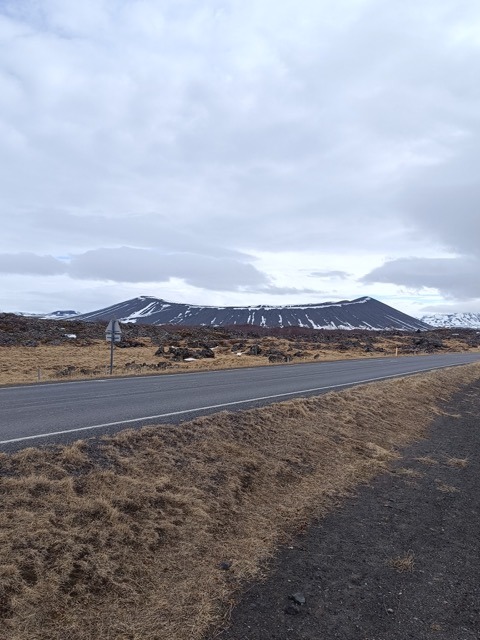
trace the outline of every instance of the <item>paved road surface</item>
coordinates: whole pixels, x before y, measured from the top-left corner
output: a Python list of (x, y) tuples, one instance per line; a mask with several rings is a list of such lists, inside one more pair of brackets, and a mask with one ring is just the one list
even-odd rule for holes
[(480, 354), (446, 354), (442, 355), (372, 359), (251, 368), (198, 373), (43, 384), (0, 388), (0, 448), (6, 450), (62, 442), (114, 432), (126, 427), (165, 422), (177, 422), (224, 409), (233, 410), (256, 406), (299, 396), (314, 395), (360, 383), (476, 361), (480, 361)]

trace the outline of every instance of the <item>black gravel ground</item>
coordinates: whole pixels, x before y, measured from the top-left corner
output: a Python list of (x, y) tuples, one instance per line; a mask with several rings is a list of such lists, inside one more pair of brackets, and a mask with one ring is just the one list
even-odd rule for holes
[(223, 640), (407, 640), (480, 640), (480, 382), (458, 394), (435, 421), (427, 439), (408, 448), (388, 472), (378, 477), (368, 486), (363, 486), (336, 510), (315, 524), (279, 552), (271, 566), (267, 581), (250, 587), (232, 613), (230, 628), (214, 637)]

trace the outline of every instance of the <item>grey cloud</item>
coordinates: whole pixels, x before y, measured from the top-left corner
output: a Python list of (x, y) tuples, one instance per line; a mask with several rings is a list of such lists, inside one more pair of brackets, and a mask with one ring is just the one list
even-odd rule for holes
[(406, 184), (400, 195), (398, 203), (402, 210), (402, 214), (411, 226), (413, 232), (435, 239), (448, 249), (458, 254), (480, 257), (480, 186), (480, 179), (476, 170), (480, 162), (480, 129), (476, 132), (472, 132), (467, 135), (467, 139), (458, 139), (453, 157), (441, 165), (427, 169)]
[(153, 248), (169, 253), (181, 252), (199, 254), (219, 258), (230, 258), (241, 261), (248, 262), (252, 260), (251, 256), (234, 248), (225, 247), (215, 242), (214, 232), (203, 233), (199, 230), (178, 225), (173, 217), (157, 212), (139, 215), (106, 215), (94, 214), (84, 215), (52, 209), (26, 213), (24, 219), (34, 233), (31, 239), (32, 247), (39, 243), (43, 246), (55, 247), (62, 242), (73, 248), (82, 249), (90, 247), (93, 239), (102, 246), (127, 244), (142, 248)]
[(268, 278), (252, 265), (229, 258), (215, 258), (191, 253), (177, 254), (166, 254), (159, 251), (122, 247), (121, 248), (92, 250), (72, 258), (69, 269), (71, 277), (80, 279), (107, 280), (118, 282), (163, 282), (173, 278), (179, 278), (194, 286), (212, 290), (228, 290), (265, 284)]
[[(376, 222), (376, 233), (362, 237), (364, 249), (388, 237), (389, 220), (385, 220), (384, 170), (407, 145), (403, 138), (428, 137), (437, 124), (429, 124), (436, 95), (424, 83), (432, 65), (438, 70), (441, 48), (450, 27), (446, 16), (434, 23), (407, 1), (398, 16), (374, 0), (357, 3), (341, 2), (338, 9), (313, 2), (308, 5), (309, 21), (305, 21), (294, 2), (257, 4), (248, 1), (239, 15), (233, 3), (207, 3), (200, 8), (189, 2), (180, 14), (175, 3), (100, 3), (80, 9), (73, 3), (46, 3), (40, 25), (35, 3), (25, 3), (21, 11), (9, 4), (12, 30), (27, 21), (35, 37), (35, 54), (26, 65), (22, 46), (13, 39), (9, 41), (8, 70), (13, 70), (17, 79), (5, 120), (20, 138), (12, 138), (1, 191), (7, 202), (41, 203), (84, 211), (99, 210), (121, 220), (111, 234), (122, 235), (122, 220), (136, 210), (146, 217), (154, 209), (201, 236), (231, 249), (247, 248), (303, 249), (331, 239), (337, 248), (349, 248), (357, 241), (362, 219)], [(109, 231), (100, 223), (101, 246), (105, 246)], [(409, 103), (409, 109), (391, 108), (401, 101)], [(443, 80), (449, 88), (455, 67)], [(38, 211), (39, 221), (46, 221), (50, 214)]]
[(425, 287), (435, 288), (447, 297), (462, 300), (480, 298), (480, 280), (478, 276), (480, 272), (480, 260), (475, 258), (450, 258), (438, 259), (416, 258), (403, 258), (390, 261), (368, 273), (360, 281), (364, 283), (390, 283), (418, 289)]
[(0, 273), (10, 274), (47, 276), (54, 275), (59, 275), (67, 272), (67, 268), (65, 264), (51, 256), (42, 256), (27, 252), (16, 254), (0, 254)]
[[(300, 11), (295, 0), (245, 0), (241, 7), (233, 0), (196, 2), (99, 0), (95, 2), (12, 0), (0, 4), (2, 51), (0, 65), (0, 213), (2, 220), (0, 250), (75, 255), (71, 267), (76, 277), (149, 277), (150, 265), (164, 278), (180, 277), (201, 287), (269, 287), (269, 278), (255, 269), (248, 253), (323, 251), (345, 256), (345, 268), (350, 270), (351, 256), (370, 253), (394, 256), (444, 254), (446, 249), (465, 257), (478, 257), (480, 184), (478, 176), (480, 140), (478, 93), (471, 70), (480, 67), (477, 27), (480, 23), (480, 5), (474, 0), (438, 0), (406, 0), (393, 7), (380, 0), (340, 0), (330, 3), (307, 0)], [(128, 266), (101, 248), (123, 245), (147, 250)], [(290, 265), (285, 265), (285, 280), (290, 281)], [(170, 254), (168, 267), (160, 255)]]
[(72, 279), (132, 283), (165, 282), (173, 278), (178, 278), (193, 286), (210, 290), (237, 290), (245, 288), (255, 290), (259, 287), (269, 287), (268, 278), (251, 264), (229, 257), (215, 257), (190, 253), (164, 253), (160, 251), (127, 247), (105, 248), (90, 251), (72, 256), (69, 261), (59, 260), (51, 256), (40, 256), (30, 253), (16, 254), (0, 254), (0, 273), (41, 275), (46, 276), (68, 274)]

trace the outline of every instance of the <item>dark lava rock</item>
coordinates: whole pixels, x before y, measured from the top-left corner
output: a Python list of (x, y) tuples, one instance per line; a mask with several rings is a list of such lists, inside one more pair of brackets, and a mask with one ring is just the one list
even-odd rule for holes
[(132, 339), (125, 339), (127, 340), (123, 340), (118, 343), (116, 343), (116, 347), (119, 348), (128, 348), (141, 347), (146, 345), (142, 342)]
[(296, 615), (300, 614), (300, 608), (297, 606), (293, 604), (289, 604), (284, 610), (285, 614), (290, 615)]
[(216, 356), (215, 355), (214, 351), (208, 348), (204, 348), (196, 352), (195, 357), (200, 358), (213, 358)]
[(273, 350), (269, 350), (265, 355), (269, 356), (268, 357), (269, 362), (286, 362), (290, 361), (291, 357), (287, 355), (280, 351)]
[(171, 346), (167, 352), (172, 355), (172, 360), (176, 361), (180, 361), (189, 358), (195, 358), (196, 354), (192, 351), (186, 348)]
[(296, 604), (299, 605), (303, 605), (306, 603), (306, 599), (303, 593), (299, 592), (290, 595), (289, 598), (291, 600)]
[(251, 345), (247, 352), (247, 355), (261, 355), (262, 351), (260, 345), (256, 344), (252, 345)]

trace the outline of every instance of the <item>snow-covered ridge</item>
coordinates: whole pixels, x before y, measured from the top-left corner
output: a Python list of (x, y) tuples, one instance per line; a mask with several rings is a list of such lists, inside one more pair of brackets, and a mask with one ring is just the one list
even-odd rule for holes
[[(285, 309), (321, 309), (329, 307), (342, 307), (350, 305), (363, 304), (373, 299), (369, 297), (362, 297), (351, 301), (346, 300), (335, 302), (328, 302), (297, 305), (293, 304), (284, 306), (260, 305), (244, 307), (238, 306), (226, 306), (216, 307), (216, 306), (188, 304), (188, 308), (193, 309), (245, 310), (254, 311)], [(151, 308), (157, 303), (161, 302), (165, 306), (170, 306), (177, 303), (168, 303), (161, 299), (147, 296), (141, 296), (136, 299), (142, 301), (147, 301), (148, 303), (141, 315), (148, 315), (144, 311)]]
[(439, 314), (441, 313), (425, 315), (421, 318), (422, 321), (432, 326), (440, 328), (469, 328), (480, 329), (480, 313), (466, 312), (462, 313)]
[(76, 319), (90, 321), (103, 321), (115, 318), (123, 322), (160, 325), (167, 324), (198, 326), (216, 326), (249, 325), (268, 328), (281, 327), (300, 327), (318, 329), (416, 330), (425, 330), (429, 328), (426, 324), (370, 297), (364, 297), (353, 300), (282, 306), (264, 305), (243, 307), (231, 306), (218, 307), (183, 304), (171, 302), (149, 296), (141, 296), (112, 306), (74, 317)]

